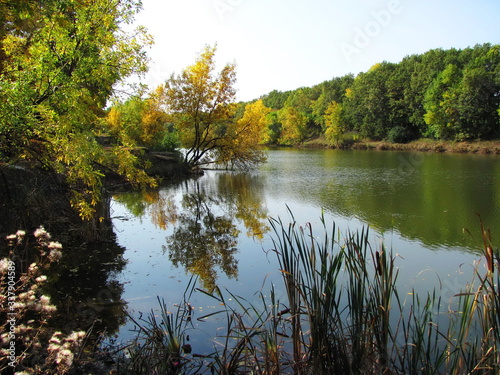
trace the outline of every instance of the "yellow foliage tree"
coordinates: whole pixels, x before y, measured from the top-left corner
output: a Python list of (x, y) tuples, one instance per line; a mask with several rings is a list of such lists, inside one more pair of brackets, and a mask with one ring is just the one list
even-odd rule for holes
[(268, 113), (261, 101), (249, 107), (248, 112), (240, 120), (235, 122), (235, 116), (237, 105), (234, 101), (235, 97), (235, 90), (233, 86), (236, 80), (235, 63), (226, 64), (220, 72), (216, 75), (214, 58), (216, 47), (206, 46), (194, 64), (184, 69), (180, 75), (171, 77), (159, 91), (163, 90), (163, 103), (179, 135), (181, 145), (185, 148), (184, 161), (192, 167), (196, 167), (206, 164), (224, 164), (234, 166), (247, 166), (252, 163), (263, 161), (262, 155), (255, 151), (254, 147), (260, 140), (264, 114)]
[(279, 111), (278, 117), (282, 124), (282, 129), (281, 136), (278, 143), (289, 145), (297, 144), (305, 139), (306, 128), (307, 122), (307, 117), (299, 111), (294, 107), (285, 107)]
[(246, 105), (243, 116), (229, 125), (227, 131), (224, 141), (217, 153), (217, 163), (221, 164), (225, 164), (231, 167), (237, 166), (242, 167), (246, 167), (266, 160), (263, 152), (256, 149), (263, 139), (267, 128), (268, 120), (267, 116), (271, 110), (263, 104), (263, 100), (258, 100), (254, 102)]
[(327, 140), (332, 144), (339, 146), (343, 135), (346, 129), (345, 123), (342, 117), (342, 105), (333, 100), (328, 106), (324, 116), (325, 122), (325, 136)]
[(212, 155), (224, 142), (227, 126), (234, 116), (236, 106), (234, 102), (235, 92), (233, 85), (236, 79), (235, 64), (227, 64), (217, 76), (214, 72), (215, 68), (214, 55), (217, 47), (206, 46), (194, 64), (184, 69), (179, 76), (172, 75), (163, 88), (158, 89), (163, 91), (164, 103), (178, 131), (181, 143), (186, 150), (184, 158), (185, 162), (194, 167), (199, 165), (213, 162)]
[(132, 97), (125, 102), (114, 105), (110, 110), (106, 118), (109, 132), (126, 144), (136, 144), (147, 147), (154, 147), (166, 130), (166, 125), (168, 121), (168, 117), (161, 107), (162, 105), (160, 97), (162, 91), (156, 90), (151, 96), (145, 99), (138, 97)]

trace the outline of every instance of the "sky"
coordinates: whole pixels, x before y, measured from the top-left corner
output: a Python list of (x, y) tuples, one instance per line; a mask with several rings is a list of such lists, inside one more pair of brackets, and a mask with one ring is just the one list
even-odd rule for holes
[(283, 91), (312, 86), (333, 78), (366, 71), (375, 64), (383, 61), (398, 62), (408, 55), (419, 54), (435, 48), (454, 48), (461, 49), (484, 43), (500, 44), (500, 0), (285, 0), (143, 0), (143, 9), (136, 17), (136, 24), (145, 26), (156, 42), (149, 50), (150, 69), (142, 81), (153, 88), (193, 63), (206, 45), (217, 45), (216, 59), (218, 71), (227, 63), (237, 63), (237, 100), (250, 101), (275, 90)]

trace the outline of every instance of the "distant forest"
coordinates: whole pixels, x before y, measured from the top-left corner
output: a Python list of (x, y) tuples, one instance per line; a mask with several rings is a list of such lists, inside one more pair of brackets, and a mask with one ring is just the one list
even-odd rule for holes
[(308, 139), (323, 136), (331, 143), (339, 145), (348, 135), (372, 139), (403, 143), (420, 138), (430, 138), (456, 141), (495, 139), (500, 137), (500, 45), (483, 44), (461, 50), (455, 49), (434, 49), (423, 54), (407, 56), (399, 63), (382, 62), (375, 65), (367, 72), (334, 78), (312, 87), (305, 87), (283, 92), (275, 90), (260, 98), (271, 110), (265, 143), (284, 144), (296, 144)]

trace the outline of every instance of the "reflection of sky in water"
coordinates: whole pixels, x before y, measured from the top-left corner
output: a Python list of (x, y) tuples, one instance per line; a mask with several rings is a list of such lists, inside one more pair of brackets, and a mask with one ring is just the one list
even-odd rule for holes
[[(345, 165), (348, 159), (342, 159), (338, 170), (329, 174), (324, 172), (328, 165), (311, 168), (299, 167), (304, 160), (302, 153), (290, 152), (273, 159), (260, 171), (261, 190), (254, 192), (266, 207), (269, 215), (287, 222), (290, 217), (288, 208), (292, 211), (299, 225), (310, 221), (320, 237), (321, 224), (320, 217), (323, 207), (329, 228), (333, 219), (341, 233), (358, 230), (364, 225), (362, 212), (356, 211), (363, 203), (355, 202), (355, 206), (345, 205), (336, 211), (335, 202), (345, 203), (349, 197), (342, 201), (336, 201), (334, 196), (341, 185), (348, 186), (350, 178)], [(167, 243), (166, 238), (172, 234), (175, 226), (169, 225), (163, 230), (155, 226), (148, 215), (141, 218), (133, 217), (122, 203), (112, 201), (112, 214), (119, 244), (127, 249), (124, 256), (129, 261), (119, 280), (125, 284), (123, 297), (128, 303), (128, 309), (136, 315), (139, 311), (147, 315), (151, 309), (158, 309), (157, 296), (164, 298), (170, 308), (175, 309), (174, 303), (181, 302), (184, 290), (189, 278), (182, 266), (178, 268), (173, 266), (163, 248)], [(452, 297), (470, 279), (472, 262), (479, 257), (458, 246), (445, 244), (422, 245), (422, 241), (404, 236), (398, 230), (398, 220), (410, 220), (408, 213), (400, 218), (394, 214), (392, 230), (374, 224), (370, 234), (370, 240), (374, 251), (379, 249), (381, 243), (398, 254), (399, 282), (401, 286), (402, 300), (414, 288), (424, 294), (436, 286), (441, 286), (446, 300)], [(269, 251), (273, 246), (269, 232), (261, 242), (249, 236), (241, 220), (234, 220), (240, 232), (238, 239), (238, 251), (235, 255), (238, 265), (238, 278), (229, 279), (219, 268), (217, 284), (259, 306), (258, 292), (268, 293), (271, 281), (275, 284), (277, 297), (285, 296), (275, 255)], [(357, 167), (363, 170), (350, 184), (356, 189), (365, 184), (380, 184), (388, 190), (380, 194), (389, 194), (392, 189), (404, 189), (408, 182), (397, 187), (388, 183), (393, 179), (392, 173), (396, 173), (399, 164), (389, 165), (387, 170), (377, 169), (371, 170), (378, 178), (369, 178), (370, 163)], [(211, 343), (207, 338), (214, 336), (222, 322), (216, 316), (205, 322), (194, 321), (200, 332), (190, 334), (194, 350), (200, 352), (210, 351)], [(222, 306), (200, 293), (195, 292), (190, 301), (195, 310), (195, 318), (213, 312)], [(209, 186), (208, 192), (213, 192), (225, 185), (217, 185), (216, 180), (223, 172), (209, 172), (198, 180), (200, 186)], [(181, 214), (182, 184), (170, 191), (166, 187), (164, 193), (174, 199)], [(214, 203), (214, 213), (223, 215), (227, 207), (219, 207)], [(330, 206), (325, 207), (325, 194), (333, 195)], [(132, 327), (129, 323), (122, 331), (122, 337), (131, 337), (126, 331)], [(351, 198), (363, 195), (358, 191), (350, 191)], [(367, 217), (378, 217), (368, 211)], [(313, 160), (317, 152), (311, 152)], [(332, 189), (332, 179), (335, 183)]]

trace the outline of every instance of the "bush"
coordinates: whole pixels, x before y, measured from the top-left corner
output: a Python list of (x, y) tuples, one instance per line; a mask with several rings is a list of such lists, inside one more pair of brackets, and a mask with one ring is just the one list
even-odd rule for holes
[(388, 133), (387, 138), (389, 142), (394, 143), (407, 143), (411, 141), (415, 138), (411, 130), (408, 129), (402, 126), (394, 126)]
[(180, 141), (179, 136), (177, 132), (165, 132), (162, 139), (158, 142), (157, 146), (155, 147), (157, 151), (173, 152), (180, 147)]

